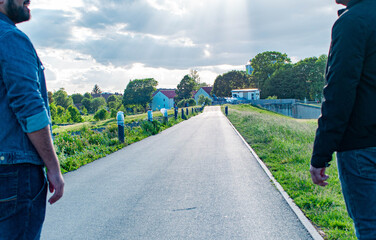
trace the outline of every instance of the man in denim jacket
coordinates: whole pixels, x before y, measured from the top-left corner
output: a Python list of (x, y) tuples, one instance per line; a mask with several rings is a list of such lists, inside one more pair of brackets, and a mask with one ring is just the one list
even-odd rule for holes
[(64, 182), (60, 170), (59, 163), (53, 146), (50, 128), (51, 123), (48, 102), (46, 86), (42, 65), (31, 42), (26, 35), (14, 25), (30, 19), (29, 0), (0, 0), (0, 130), (0, 239), (39, 239), (45, 215), (47, 187), (47, 182), (44, 170), (45, 165), (47, 169), (47, 176), (50, 192), (55, 192), (49, 200), (51, 205), (63, 196)]

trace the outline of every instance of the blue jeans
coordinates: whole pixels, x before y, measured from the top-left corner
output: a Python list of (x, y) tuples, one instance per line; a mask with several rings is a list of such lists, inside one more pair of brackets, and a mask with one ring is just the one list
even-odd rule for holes
[(44, 170), (42, 166), (30, 164), (17, 164), (15, 165), (0, 165), (0, 239), (3, 240), (21, 240), (32, 239), (30, 240), (40, 239), (41, 230), (45, 216), (47, 187), (47, 183)]
[(347, 210), (351, 218), (353, 219), (357, 238), (362, 240), (365, 239), (376, 239), (376, 147), (342, 152), (337, 153), (338, 168), (339, 176), (341, 183), (343, 194), (346, 204)]

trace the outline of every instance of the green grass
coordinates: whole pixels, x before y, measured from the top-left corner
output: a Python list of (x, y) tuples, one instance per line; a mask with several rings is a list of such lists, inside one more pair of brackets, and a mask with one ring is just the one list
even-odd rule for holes
[(309, 170), (310, 160), (315, 133), (317, 126), (317, 120), (298, 120), (247, 105), (229, 105), (229, 119), (266, 165), (284, 189), (305, 214), (323, 234), (325, 239), (356, 239), (353, 228), (352, 221), (348, 216), (342, 195), (335, 161), (331, 162), (332, 166), (327, 169), (327, 172), (330, 176), (329, 185), (324, 188), (314, 185), (311, 181)]
[[(75, 170), (84, 165), (118, 150), (128, 145), (158, 133), (180, 122), (184, 121), (180, 117), (176, 120), (171, 117), (167, 123), (163, 122), (153, 121), (154, 122), (143, 121), (139, 127), (135, 127), (131, 129), (129, 127), (125, 127), (125, 143), (120, 143), (117, 138), (118, 128), (115, 118), (97, 122), (82, 123), (56, 128), (52, 131), (55, 133), (59, 133), (54, 140), (55, 149), (59, 159), (62, 172), (64, 173)], [(146, 114), (141, 114), (139, 115), (127, 116), (125, 123), (142, 120), (146, 120)], [(105, 130), (101, 132), (90, 130), (93, 128), (98, 128), (101, 127), (105, 127)], [(80, 132), (80, 135), (71, 135), (72, 130), (74, 132)], [(196, 112), (193, 116), (191, 113), (188, 117), (192, 117), (198, 114)], [(153, 115), (158, 117), (158, 113)]]
[[(55, 134), (59, 134), (63, 132), (69, 131), (71, 132), (78, 131), (84, 126), (91, 129), (104, 127), (109, 126), (113, 126), (117, 125), (117, 122), (115, 118), (108, 119), (101, 121), (95, 121), (93, 115), (86, 115), (88, 116), (84, 116), (84, 122), (80, 123), (70, 124), (64, 126), (60, 126), (54, 125), (53, 128), (53, 133)], [(137, 121), (147, 120), (147, 113), (142, 113), (144, 114), (129, 115), (125, 116), (125, 124)], [(153, 113), (153, 117), (159, 117), (163, 116), (161, 112), (159, 111), (154, 111)], [(168, 115), (173, 115), (175, 110), (171, 109), (173, 110), (168, 110)], [(191, 115), (191, 108), (197, 108), (195, 107), (189, 107), (189, 112)], [(179, 116), (181, 110), (179, 108)]]

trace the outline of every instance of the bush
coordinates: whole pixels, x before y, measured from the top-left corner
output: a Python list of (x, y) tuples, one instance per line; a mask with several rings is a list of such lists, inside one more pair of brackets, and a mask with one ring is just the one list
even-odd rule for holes
[(103, 106), (107, 105), (106, 104), (106, 102), (105, 98), (101, 97), (97, 97), (99, 98), (95, 98), (91, 101), (91, 105), (93, 112), (95, 112)]
[(200, 105), (204, 105), (202, 104), (207, 105), (211, 105), (212, 101), (210, 98), (203, 96), (205, 95), (200, 95), (199, 99), (198, 100), (198, 104)]
[(116, 118), (117, 116), (117, 111), (115, 109), (111, 109), (110, 113), (110, 117), (112, 118)]
[(81, 115), (79, 111), (75, 106), (71, 105), (67, 108), (67, 110), (70, 114), (70, 118), (69, 121), (76, 122), (76, 123), (83, 122), (84, 120)]
[(94, 117), (97, 121), (100, 120), (104, 120), (108, 118), (109, 114), (107, 111), (108, 110), (102, 109), (98, 110), (95, 114)]
[(141, 124), (141, 129), (148, 135), (154, 135), (158, 134), (161, 130), (162, 129), (162, 125), (159, 121), (155, 121), (155, 120), (151, 122), (149, 121), (143, 121)]
[(188, 98), (188, 102), (189, 106), (196, 106), (196, 102), (194, 98), (190, 98), (189, 100)]
[(186, 107), (187, 105), (190, 106), (196, 106), (196, 102), (195, 99), (191, 98), (189, 99), (184, 99), (178, 102), (177, 105), (180, 108)]

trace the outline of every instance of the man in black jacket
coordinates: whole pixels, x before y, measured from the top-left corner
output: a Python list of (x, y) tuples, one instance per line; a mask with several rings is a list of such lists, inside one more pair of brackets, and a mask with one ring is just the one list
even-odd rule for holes
[(376, 0), (336, 0), (337, 3), (347, 6), (347, 8), (339, 11), (339, 18), (334, 25), (332, 31), (332, 39), (326, 71), (327, 84), (324, 89), (325, 100), (322, 105), (322, 114), (318, 122), (319, 123), (314, 144), (310, 170), (313, 182), (321, 186), (326, 186), (328, 177), (325, 173), (334, 152), (337, 151), (338, 172), (348, 212), (354, 223), (358, 239), (376, 239)]

